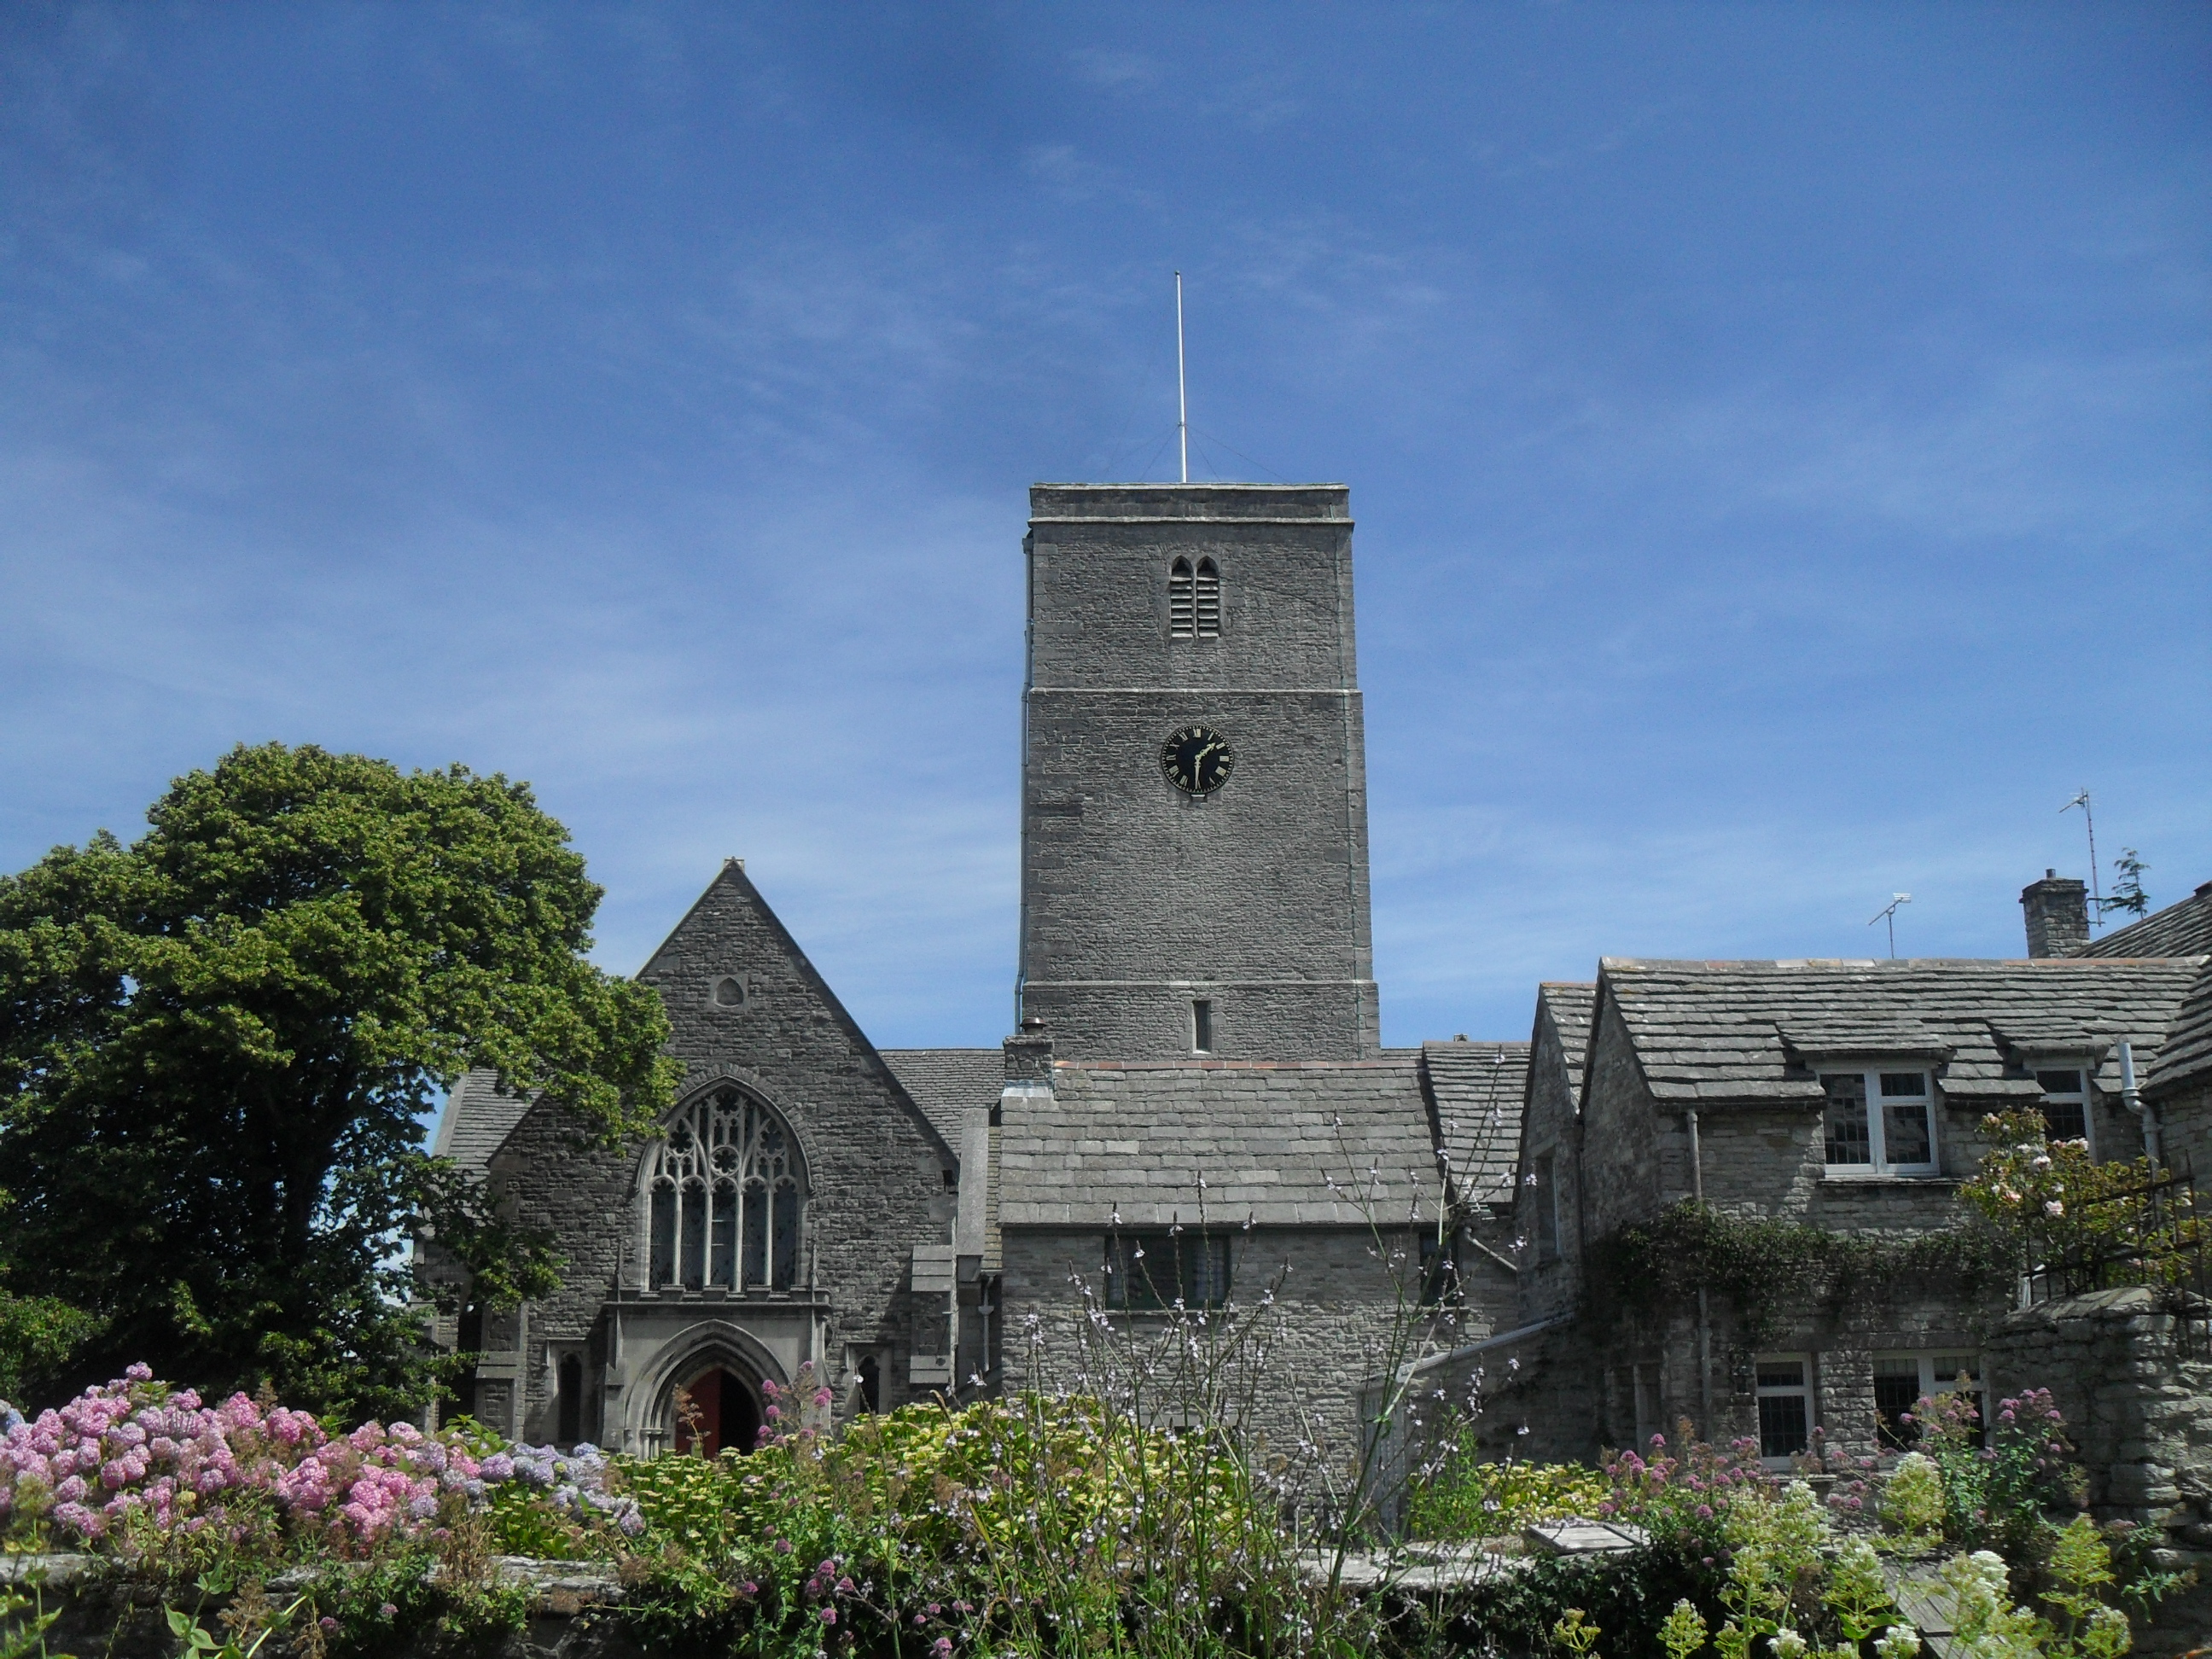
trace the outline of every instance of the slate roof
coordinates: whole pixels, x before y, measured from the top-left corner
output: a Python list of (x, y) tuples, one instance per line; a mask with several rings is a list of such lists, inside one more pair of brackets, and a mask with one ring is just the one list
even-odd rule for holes
[(2208, 966), (2198, 976), (2183, 1000), (2153, 1066), (2146, 1075), (2139, 1066), (2139, 1079), (2148, 1091), (2160, 1096), (2212, 1074), (2212, 966)]
[(526, 1113), (537, 1097), (509, 1095), (498, 1091), (496, 1073), (489, 1070), (473, 1070), (465, 1073), (453, 1088), (441, 1115), (433, 1148), (434, 1156), (452, 1158), (465, 1170), (479, 1175), (487, 1173), (491, 1158)]
[(1805, 1067), (1831, 1055), (1916, 1054), (1939, 1066), (1947, 1094), (2002, 1100), (2038, 1092), (2018, 1063), (2038, 1053), (2070, 1052), (2094, 1056), (2098, 1086), (2116, 1092), (2119, 1077), (2111, 1043), (2124, 1036), (2136, 1045), (2139, 1067), (2155, 1052), (2205, 958), (2114, 959), (1683, 962), (1606, 958), (1601, 969), (1656, 1100), (1683, 1105), (1820, 1101), (1820, 1086)]
[(878, 1049), (881, 1058), (957, 1155), (961, 1147), (961, 1114), (964, 1109), (997, 1107), (1004, 1082), (1005, 1060), (1001, 1048)]
[(2212, 881), (2200, 885), (2191, 896), (2094, 940), (2074, 953), (2077, 957), (2148, 957), (2212, 954)]
[(1416, 1200), (1431, 1217), (1441, 1187), (1421, 1078), (1421, 1050), (1395, 1050), (1372, 1060), (1317, 1062), (1057, 1061), (1053, 1073), (1054, 1096), (1006, 1099), (998, 1158), (1000, 1225), (1109, 1227), (1116, 1212), (1127, 1227), (1197, 1224), (1201, 1210), (1220, 1225), (1353, 1225), (1406, 1220)]
[(1460, 1041), (1425, 1042), (1419, 1052), (1438, 1141), (1448, 1155), (1449, 1169), (1462, 1200), (1476, 1203), (1507, 1201), (1512, 1197), (1530, 1051), (1529, 1043)]
[(1540, 983), (1538, 988), (1539, 1003), (1549, 1012), (1560, 1040), (1569, 1085), (1578, 1110), (1597, 988), (1595, 982), (1569, 982), (1552, 981)]

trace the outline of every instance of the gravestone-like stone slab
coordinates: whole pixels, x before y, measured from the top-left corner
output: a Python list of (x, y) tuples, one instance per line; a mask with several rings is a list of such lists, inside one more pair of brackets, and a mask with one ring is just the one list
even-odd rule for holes
[(1563, 1521), (1539, 1523), (1524, 1529), (1523, 1539), (1535, 1552), (1555, 1556), (1574, 1556), (1624, 1553), (1647, 1547), (1650, 1541), (1649, 1533), (1630, 1523), (1597, 1521), (1572, 1517)]

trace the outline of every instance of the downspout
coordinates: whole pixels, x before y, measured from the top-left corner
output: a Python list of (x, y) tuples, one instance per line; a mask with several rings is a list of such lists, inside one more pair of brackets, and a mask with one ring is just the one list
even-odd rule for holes
[[(1701, 1279), (1697, 1293), (1698, 1322), (1699, 1387), (1701, 1419), (1700, 1431), (1709, 1441), (1712, 1433), (1711, 1324), (1708, 1289)], [(1692, 1197), (1699, 1205), (1704, 1202), (1699, 1118), (1696, 1108), (1689, 1108), (1686, 1113), (1692, 1159)]]
[(2122, 1079), (2122, 1097), (2124, 1106), (2138, 1118), (2147, 1158), (2154, 1170), (2162, 1159), (2161, 1127), (2156, 1106), (2143, 1101), (2139, 1091), (2130, 1042), (2121, 1040), (2118, 1046)]

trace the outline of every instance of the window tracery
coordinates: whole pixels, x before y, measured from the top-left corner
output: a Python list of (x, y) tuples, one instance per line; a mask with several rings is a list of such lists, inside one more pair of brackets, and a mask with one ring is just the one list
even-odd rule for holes
[(805, 1173), (790, 1131), (771, 1109), (733, 1088), (703, 1097), (680, 1109), (645, 1161), (644, 1178), (649, 1198), (648, 1288), (789, 1289), (795, 1283), (805, 1194)]

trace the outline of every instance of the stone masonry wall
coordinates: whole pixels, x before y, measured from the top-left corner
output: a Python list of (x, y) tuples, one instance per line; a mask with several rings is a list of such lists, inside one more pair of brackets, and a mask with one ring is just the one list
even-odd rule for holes
[[(1558, 1029), (1540, 1004), (1532, 1043), (1531, 1064), (1516, 1171), (1511, 1252), (1520, 1267), (1518, 1316), (1521, 1322), (1530, 1323), (1571, 1311), (1580, 1293), (1577, 1241), (1583, 1221), (1577, 1172), (1579, 1151), (1573, 1089)], [(1545, 1156), (1551, 1157), (1555, 1186), (1549, 1197), (1555, 1205), (1561, 1249), (1555, 1252), (1543, 1236), (1546, 1194), (1539, 1183)]]
[[(1243, 1422), (1279, 1456), (1325, 1434), (1334, 1461), (1341, 1463), (1357, 1443), (1359, 1390), (1382, 1368), (1393, 1332), (1404, 1319), (1426, 1340), (1448, 1348), (1480, 1334), (1413, 1306), (1402, 1307), (1364, 1230), (1261, 1228), (1232, 1235), (1231, 1286), (1244, 1318), (1264, 1318), (1267, 1338), (1237, 1376), (1253, 1389)], [(1085, 1312), (1070, 1274), (1097, 1284), (1104, 1244), (1100, 1232), (1023, 1229), (1004, 1237), (1006, 1387), (1090, 1388), (1098, 1381), (1085, 1366), (1089, 1344), (1079, 1337)], [(1170, 1326), (1164, 1316), (1112, 1315), (1115, 1331), (1133, 1333), (1139, 1343), (1157, 1340)], [(1174, 1393), (1156, 1389), (1153, 1396), (1171, 1412)], [(1273, 1285), (1274, 1302), (1262, 1311), (1261, 1300)], [(1407, 1358), (1425, 1351), (1418, 1340)]]
[[(1161, 1058), (1191, 1052), (1190, 998), (1213, 1003), (1215, 1053), (1229, 1058), (1358, 1058), (1380, 1043), (1370, 938), (1364, 741), (1353, 644), (1350, 516), (1342, 487), (1036, 487), (1031, 497), (1029, 666), (1024, 712), (1023, 1012), (1045, 1019), (1064, 1057)], [(1193, 723), (1214, 726), (1230, 741), (1236, 767), (1222, 789), (1202, 799), (1182, 794), (1162, 776), (1159, 751), (1169, 733)], [(1219, 637), (1176, 639), (1169, 632), (1168, 569), (1175, 556), (1214, 559), (1222, 581)]]
[(2052, 1390), (2089, 1474), (2089, 1502), (2100, 1516), (2164, 1527), (2180, 1547), (2212, 1552), (2212, 1335), (2199, 1323), (2186, 1346), (2174, 1319), (2145, 1287), (2130, 1287), (2039, 1304), (2008, 1316), (1991, 1337), (1987, 1360), (1992, 1388), (2005, 1395), (2038, 1386)]
[[(942, 1297), (915, 1298), (905, 1289), (912, 1246), (949, 1242), (955, 1199), (945, 1177), (957, 1163), (734, 863), (721, 872), (639, 976), (662, 992), (674, 1029), (670, 1048), (686, 1064), (685, 1098), (728, 1079), (744, 1084), (782, 1114), (804, 1149), (809, 1188), (800, 1282), (811, 1278), (827, 1307), (823, 1358), (837, 1369), (847, 1344), (880, 1350), (885, 1407), (906, 1400), (906, 1352), (917, 1320), (941, 1316)], [(550, 1439), (553, 1405), (548, 1348), (586, 1355), (586, 1437), (607, 1431), (599, 1422), (596, 1382), (608, 1360), (605, 1312), (617, 1284), (642, 1290), (647, 1233), (636, 1184), (642, 1146), (582, 1152), (569, 1145), (559, 1112), (541, 1104), (518, 1127), (492, 1165), (522, 1222), (551, 1230), (565, 1258), (561, 1291), (527, 1310), (504, 1334), (520, 1342), (521, 1433)], [(745, 1324), (750, 1302), (764, 1315), (796, 1298), (760, 1293), (665, 1291), (655, 1301), (696, 1304), (696, 1317)], [(726, 1008), (713, 1001), (714, 982), (728, 975), (746, 986), (743, 1006)]]
[(1631, 1044), (1608, 997), (1601, 992), (1589, 1052), (1581, 1142), (1580, 1185), (1584, 1245), (1594, 1245), (1624, 1224), (1648, 1218), (1660, 1206), (1661, 1174), (1657, 1121)]

